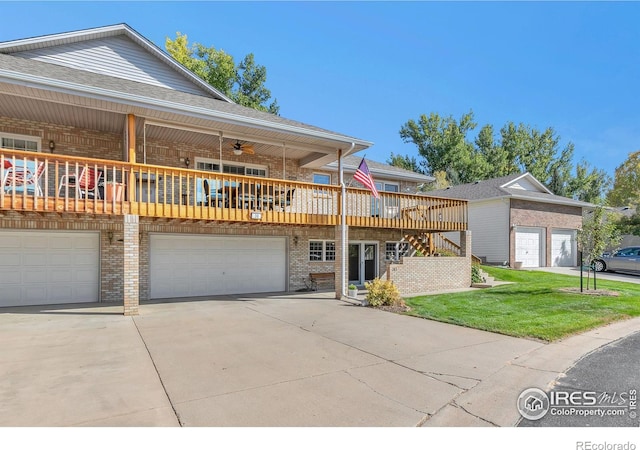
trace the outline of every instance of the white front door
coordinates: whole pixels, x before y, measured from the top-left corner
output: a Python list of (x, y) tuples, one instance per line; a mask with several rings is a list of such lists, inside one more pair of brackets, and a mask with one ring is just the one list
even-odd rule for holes
[(0, 306), (17, 306), (72, 303), (95, 302), (99, 301), (99, 232), (41, 231), (16, 231), (0, 231)]
[(523, 262), (522, 267), (540, 267), (542, 262), (542, 257), (544, 246), (543, 230), (538, 228), (521, 228), (519, 227), (515, 234), (515, 249), (516, 261)]
[(215, 236), (195, 235), (150, 234), (150, 298), (164, 298), (285, 291), (287, 287), (286, 237)]
[(551, 259), (552, 266), (565, 267), (573, 267), (577, 265), (576, 236), (576, 230), (553, 230), (551, 234)]

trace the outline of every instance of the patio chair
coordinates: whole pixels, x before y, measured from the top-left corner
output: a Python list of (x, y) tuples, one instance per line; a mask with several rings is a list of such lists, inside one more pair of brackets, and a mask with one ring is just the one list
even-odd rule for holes
[(251, 183), (239, 183), (237, 187), (236, 196), (237, 203), (238, 207), (246, 209), (249, 208), (254, 209), (259, 187), (259, 185)]
[(218, 181), (214, 180), (210, 182), (207, 178), (203, 180), (204, 196), (204, 201), (205, 205), (210, 206), (227, 207), (227, 193), (220, 191), (217, 187), (219, 183)]
[(91, 167), (83, 166), (79, 176), (74, 174), (62, 175), (58, 191), (58, 196), (60, 196), (62, 191), (65, 187), (74, 189), (77, 198), (101, 198), (99, 188), (103, 175), (102, 171)]
[(5, 192), (13, 191), (14, 192), (21, 191), (29, 193), (29, 191), (38, 196), (42, 196), (43, 194), (41, 187), (39, 183), (39, 179), (45, 168), (45, 162), (40, 162), (34, 169), (33, 165), (28, 162), (24, 165), (13, 165), (6, 170), (3, 184)]

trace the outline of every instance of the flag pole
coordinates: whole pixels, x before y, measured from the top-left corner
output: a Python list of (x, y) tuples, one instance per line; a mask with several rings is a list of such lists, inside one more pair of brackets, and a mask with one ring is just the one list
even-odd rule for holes
[[(340, 280), (342, 285), (340, 288), (342, 298), (347, 297), (347, 287), (348, 279), (346, 263), (347, 259), (347, 244), (346, 215), (345, 201), (346, 197), (346, 186), (344, 182), (343, 152), (341, 148), (338, 151), (339, 160), (338, 158), (339, 170), (339, 181), (341, 188), (341, 198), (340, 202), (341, 214), (340, 226), (341, 238), (341, 253), (340, 258), (341, 260), (340, 265), (341, 275)], [(351, 152), (355, 146), (355, 142), (352, 142), (350, 148), (347, 153)]]

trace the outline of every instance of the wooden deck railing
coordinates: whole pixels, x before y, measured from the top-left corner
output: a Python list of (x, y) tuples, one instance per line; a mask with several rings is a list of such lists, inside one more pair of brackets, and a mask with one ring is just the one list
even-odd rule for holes
[[(0, 149), (0, 167), (2, 171), (2, 188), (0, 192), (0, 208), (5, 210), (66, 212), (116, 215), (129, 213), (152, 217), (202, 220), (315, 225), (335, 225), (340, 223), (340, 187), (285, 180), (216, 173), (159, 166)], [(404, 194), (380, 192), (380, 199), (375, 199), (368, 190), (348, 188), (345, 202), (346, 222), (349, 226), (411, 229), (441, 231), (465, 230), (467, 226), (467, 201)]]

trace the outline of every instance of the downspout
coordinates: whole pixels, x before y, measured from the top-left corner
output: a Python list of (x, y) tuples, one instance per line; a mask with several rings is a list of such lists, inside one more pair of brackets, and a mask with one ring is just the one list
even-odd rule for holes
[[(341, 213), (341, 270), (342, 276), (341, 278), (342, 282), (341, 291), (342, 297), (347, 297), (347, 290), (348, 278), (346, 265), (347, 257), (347, 241), (346, 218), (346, 210), (345, 206), (346, 192), (346, 187), (344, 181), (344, 176), (342, 160), (343, 154), (342, 149), (338, 149), (338, 156), (339, 180), (341, 190), (341, 199), (340, 203)], [(355, 144), (353, 141), (347, 153), (349, 153), (355, 148)]]

